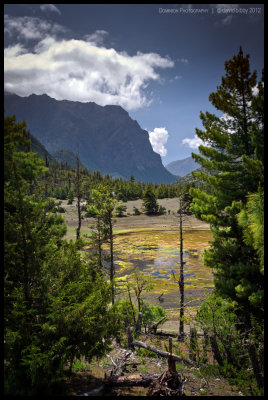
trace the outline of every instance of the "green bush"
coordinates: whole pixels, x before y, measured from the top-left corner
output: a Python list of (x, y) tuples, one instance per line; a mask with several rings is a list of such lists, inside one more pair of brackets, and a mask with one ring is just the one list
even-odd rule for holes
[(133, 215), (141, 215), (141, 214), (140, 210), (136, 207), (134, 205), (133, 210)]

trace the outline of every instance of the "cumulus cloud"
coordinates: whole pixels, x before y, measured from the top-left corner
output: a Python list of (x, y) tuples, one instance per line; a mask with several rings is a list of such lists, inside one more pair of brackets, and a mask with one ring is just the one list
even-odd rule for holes
[(165, 127), (161, 127), (159, 128), (155, 128), (153, 131), (149, 132), (149, 139), (154, 151), (162, 156), (166, 156), (167, 152), (167, 150), (165, 147), (165, 145), (168, 139), (168, 132), (166, 128)]
[[(46, 20), (37, 28), (36, 23), (27, 19), (28, 17), (17, 18), (13, 25), (11, 20), (7, 18), (7, 32), (17, 30), (18, 34), (28, 38), (41, 38), (31, 51), (14, 46), (7, 49), (7, 55), (4, 60), (5, 82), (5, 90), (24, 96), (32, 94), (41, 94), (45, 93), (58, 100), (64, 99), (84, 102), (93, 101), (100, 105), (117, 104), (129, 110), (139, 108), (150, 104), (152, 100), (150, 100), (144, 91), (151, 81), (159, 81), (160, 77), (156, 70), (160, 68), (169, 68), (174, 66), (174, 62), (167, 57), (163, 57), (156, 53), (143, 53), (139, 52), (132, 57), (125, 52), (118, 52), (112, 48), (99, 47), (96, 42), (96, 38), (106, 36), (105, 31), (95, 31), (95, 42), (91, 37), (91, 41), (79, 40), (60, 40), (48, 34), (49, 29)], [(57, 26), (50, 24), (53, 33), (57, 31)]]
[(53, 4), (44, 4), (40, 5), (40, 7), (41, 11), (46, 12), (55, 12), (59, 14), (60, 16), (61, 14), (61, 13), (59, 9)]
[(195, 134), (194, 138), (185, 138), (182, 140), (182, 144), (184, 144), (193, 149), (199, 149), (197, 148), (201, 145), (203, 145), (207, 146), (208, 144), (200, 139), (196, 134)]

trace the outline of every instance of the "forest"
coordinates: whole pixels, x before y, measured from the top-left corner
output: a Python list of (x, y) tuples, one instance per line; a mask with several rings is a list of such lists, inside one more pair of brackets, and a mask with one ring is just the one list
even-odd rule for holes
[[(199, 146), (199, 154), (192, 153), (192, 157), (203, 167), (192, 173), (193, 181), (158, 185), (137, 181), (133, 175), (126, 181), (81, 168), (78, 153), (76, 169), (65, 163), (52, 163), (46, 156), (44, 160), (32, 151), (27, 122), (17, 122), (14, 115), (4, 117), (4, 373), (6, 395), (69, 394), (64, 381), (73, 379), (85, 365), (108, 357), (115, 348), (120, 349), (121, 358), (110, 358), (112, 365), (111, 374), (98, 383), (104, 393), (112, 387), (150, 387), (141, 395), (190, 395), (187, 389), (190, 367), (206, 382), (196, 389), (199, 395), (214, 394), (209, 383), (211, 378), (223, 377), (243, 395), (263, 396), (264, 390), (263, 354), (264, 350), (264, 144), (264, 73), (258, 81), (256, 72), (250, 70), (249, 55), (244, 55), (241, 47), (239, 53), (225, 63), (225, 73), (217, 90), (208, 96), (211, 103), (223, 116), (205, 112), (199, 113), (204, 129), (196, 129), (197, 136), (207, 144)], [(144, 295), (152, 291), (154, 284), (153, 277), (136, 268), (120, 286), (117, 278), (116, 253), (114, 249), (116, 220), (122, 219), (129, 201), (142, 199), (142, 209), (133, 209), (133, 215), (161, 217), (169, 212), (158, 201), (166, 198), (179, 199), (176, 215), (179, 243), (178, 298), (177, 315), (179, 330), (175, 336), (158, 334), (158, 328), (169, 318), (159, 295), (159, 305), (152, 304), (144, 299)], [(183, 241), (185, 233), (184, 218), (189, 215), (209, 225), (212, 239), (202, 254), (203, 264), (212, 270), (214, 288), (198, 306), (195, 315), (189, 319), (184, 297), (185, 283)], [(76, 204), (77, 216), (76, 239), (67, 240), (65, 236), (67, 231), (62, 200)], [(128, 376), (125, 366), (134, 353), (151, 365), (156, 357), (163, 361), (163, 370), (133, 369)], [(90, 235), (81, 235), (81, 223), (83, 215), (90, 219)], [(128, 395), (139, 395), (135, 390)], [(190, 321), (189, 333), (185, 328)]]

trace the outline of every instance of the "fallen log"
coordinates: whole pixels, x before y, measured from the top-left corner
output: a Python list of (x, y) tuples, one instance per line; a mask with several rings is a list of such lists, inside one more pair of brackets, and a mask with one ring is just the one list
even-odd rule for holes
[[(158, 349), (143, 342), (135, 340), (133, 340), (132, 345), (134, 346), (141, 347), (156, 353), (157, 354), (163, 357), (168, 358), (170, 353), (160, 349)], [(195, 366), (196, 364), (196, 363), (190, 360), (187, 360), (183, 358), (176, 355), (172, 354), (172, 358), (173, 357), (175, 361), (180, 362), (184, 362), (192, 366)]]
[(113, 386), (141, 386), (146, 387), (144, 386), (149, 386), (151, 382), (158, 379), (162, 375), (160, 374), (135, 374), (137, 375), (121, 376), (111, 376), (106, 379), (104, 383)]

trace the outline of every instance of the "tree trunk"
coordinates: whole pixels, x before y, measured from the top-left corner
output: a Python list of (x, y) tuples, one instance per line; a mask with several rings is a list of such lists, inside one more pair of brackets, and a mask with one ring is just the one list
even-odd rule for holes
[(97, 225), (98, 247), (98, 259), (100, 270), (101, 271), (103, 270), (102, 257), (102, 247), (101, 230), (101, 223), (99, 217), (97, 220)]
[(112, 221), (112, 217), (109, 213), (108, 219), (109, 217), (109, 231), (110, 249), (110, 278), (111, 284), (112, 300), (112, 304), (114, 304), (114, 299), (115, 295), (114, 290), (114, 270), (113, 251), (113, 234)]
[(168, 318), (165, 316), (151, 326), (149, 329), (149, 332), (152, 332), (153, 330), (154, 334), (156, 334), (157, 329), (160, 324), (164, 322), (162, 321), (164, 321)]
[(170, 396), (184, 396), (184, 386), (186, 379), (176, 371), (174, 372), (166, 371), (162, 373), (158, 379), (152, 381), (147, 392), (147, 396), (165, 396), (163, 397)]
[(172, 353), (172, 339), (173, 338), (169, 337), (169, 347), (168, 364), (168, 370), (170, 374), (175, 374), (177, 373), (176, 368), (176, 361), (173, 356)]
[(76, 232), (76, 236), (77, 240), (78, 240), (80, 236), (81, 222), (81, 211), (80, 202), (81, 198), (80, 185), (80, 162), (79, 157), (80, 156), (76, 155), (77, 169), (77, 199), (78, 217), (78, 226)]
[[(133, 346), (141, 347), (149, 350), (163, 357), (168, 358), (168, 357), (170, 353), (163, 350), (158, 349), (152, 346), (150, 346), (145, 343), (140, 341), (135, 340), (132, 342)], [(186, 360), (176, 355), (173, 355), (174, 360), (178, 362), (184, 362), (192, 366), (194, 366), (197, 364), (190, 360)]]
[(127, 328), (127, 348), (130, 349), (128, 348), (134, 349), (134, 347), (132, 343), (133, 343), (132, 329), (129, 325)]
[(264, 379), (261, 370), (260, 362), (259, 362), (254, 343), (251, 341), (249, 341), (247, 347), (248, 347), (248, 351), (250, 358), (254, 374), (256, 380), (259, 387), (259, 388), (263, 388), (264, 386)]
[(182, 202), (180, 198), (179, 222), (180, 228), (180, 276), (179, 280), (180, 298), (180, 307), (179, 328), (179, 334), (178, 339), (181, 341), (185, 340), (184, 339), (184, 323), (183, 319), (184, 315), (184, 272), (183, 251), (183, 242), (182, 221)]
[(139, 312), (138, 315), (136, 325), (136, 332), (139, 333), (141, 332), (142, 318), (142, 312)]
[(211, 337), (210, 335), (210, 340), (213, 353), (215, 359), (221, 367), (222, 365), (223, 367), (223, 360), (220, 353), (217, 342), (216, 337), (217, 336), (213, 335)]
[(112, 376), (108, 377), (106, 383), (113, 386), (148, 386), (152, 381), (157, 379), (159, 378), (161, 374), (136, 374), (138, 375), (120, 376)]
[(134, 309), (131, 297), (130, 290), (129, 286), (127, 285), (128, 294), (129, 300), (131, 306), (133, 318), (134, 324), (136, 324), (135, 312)]

